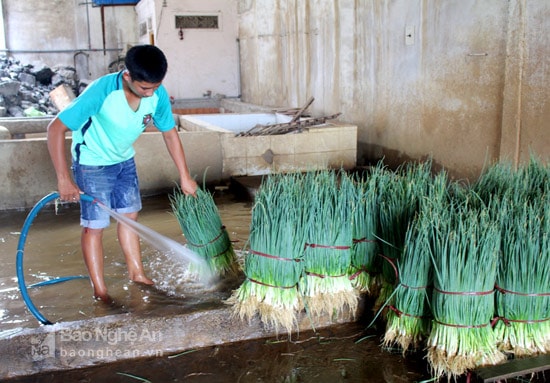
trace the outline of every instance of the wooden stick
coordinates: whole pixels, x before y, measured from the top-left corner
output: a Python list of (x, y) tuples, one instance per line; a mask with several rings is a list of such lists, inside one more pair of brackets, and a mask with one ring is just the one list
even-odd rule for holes
[(314, 97), (310, 97), (306, 104), (297, 112), (290, 122), (291, 123), (296, 122), (302, 115), (305, 110), (313, 103), (314, 99)]

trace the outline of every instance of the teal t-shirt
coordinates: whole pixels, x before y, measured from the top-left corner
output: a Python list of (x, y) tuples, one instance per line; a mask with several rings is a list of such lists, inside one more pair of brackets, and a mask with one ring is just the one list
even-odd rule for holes
[(72, 140), (71, 151), (73, 160), (78, 159), (79, 164), (86, 165), (104, 166), (122, 162), (131, 158), (135, 155), (133, 144), (139, 136), (151, 122), (162, 132), (170, 130), (175, 126), (168, 94), (165, 88), (161, 85), (152, 96), (141, 98), (138, 111), (133, 111), (130, 107), (125, 96), (122, 83), (122, 72), (105, 75), (89, 84), (82, 94), (74, 100), (71, 104), (58, 114), (59, 119), (72, 131)]

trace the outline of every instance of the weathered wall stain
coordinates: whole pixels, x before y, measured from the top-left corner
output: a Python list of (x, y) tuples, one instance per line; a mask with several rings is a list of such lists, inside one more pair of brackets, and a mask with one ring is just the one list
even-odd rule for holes
[[(239, 9), (243, 101), (270, 106), (298, 106), (313, 95), (315, 102), (309, 109), (318, 114), (342, 112), (341, 119), (359, 125), (358, 155), (365, 163), (384, 156), (390, 163), (405, 158), (420, 158), (430, 154), (456, 178), (475, 178), (489, 162), (498, 160), (525, 161), (532, 151), (547, 161), (550, 154), (549, 60), (550, 54), (550, 4), (543, 0), (479, 1), (471, 0), (442, 2), (431, 0), (331, 1), (247, 0)], [(413, 44), (405, 42), (405, 30), (414, 30)]]

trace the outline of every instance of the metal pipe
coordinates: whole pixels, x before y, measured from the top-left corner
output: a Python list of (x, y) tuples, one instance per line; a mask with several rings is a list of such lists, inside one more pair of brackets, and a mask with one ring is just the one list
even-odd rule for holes
[(0, 47), (6, 47), (6, 42), (7, 44), (6, 37), (6, 29), (4, 19), (4, 8), (3, 1), (0, 1), (0, 14), (2, 17), (2, 19), (0, 19), (0, 39), (1, 37), (0, 43)]
[(239, 38), (236, 39), (237, 47), (237, 53), (238, 57), (237, 58), (238, 62), (237, 75), (237, 80), (238, 92), (237, 98), (241, 98), (242, 97), (241, 90), (241, 69), (242, 71), (241, 62), (241, 42)]
[(101, 20), (101, 24), (102, 36), (103, 52), (105, 56), (106, 54), (106, 49), (105, 51), (106, 46), (105, 25), (105, 19), (104, 8), (103, 4), (100, 8)]
[(90, 23), (88, 2), (85, 3), (86, 9), (87, 28), (88, 47), (88, 49), (91, 49), (91, 32)]

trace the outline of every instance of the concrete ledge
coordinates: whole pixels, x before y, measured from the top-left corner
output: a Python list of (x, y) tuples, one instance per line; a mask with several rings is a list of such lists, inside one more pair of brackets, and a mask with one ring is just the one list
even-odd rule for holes
[[(26, 209), (31, 207), (48, 193), (57, 189), (56, 175), (48, 152), (46, 138), (33, 138), (31, 139), (22, 139), (0, 140), (0, 178), (4, 181), (0, 186), (0, 210), (7, 210)], [(174, 188), (179, 182), (179, 175), (164, 144), (161, 133), (143, 133), (135, 143), (136, 153), (135, 159), (140, 179), (140, 188), (145, 195), (150, 195), (163, 190)], [(222, 153), (219, 136), (216, 132), (180, 132), (179, 135), (183, 144), (189, 168), (192, 176), (196, 176), (197, 182), (202, 183), (203, 177), (206, 172), (206, 182), (216, 183), (220, 181), (222, 176)], [(66, 137), (66, 153), (69, 164), (70, 162), (70, 138)]]
[[(42, 372), (76, 369), (123, 360), (147, 357), (158, 357), (199, 348), (226, 343), (276, 336), (274, 329), (265, 328), (258, 319), (246, 324), (238, 318), (232, 318), (233, 308), (220, 302), (210, 307), (179, 315), (145, 318), (130, 314), (113, 315), (89, 320), (59, 323), (34, 329), (26, 329), (0, 339), (0, 353), (2, 360), (0, 367), (0, 379), (31, 375)], [(299, 320), (297, 331), (303, 331), (322, 328), (351, 321), (351, 314), (338, 319), (326, 317), (318, 318), (314, 324), (304, 313)], [(278, 336), (286, 337), (286, 333)]]
[(484, 383), (489, 383), (505, 381), (509, 378), (515, 378), (520, 376), (524, 376), (543, 371), (550, 370), (550, 355), (539, 355), (534, 357), (514, 359), (510, 360), (498, 365), (481, 367), (473, 371), (476, 377), (480, 379)]
[[(331, 125), (321, 128), (309, 130), (300, 134), (268, 136), (235, 137), (233, 133), (225, 133), (214, 131), (178, 132), (186, 154), (187, 162), (191, 174), (200, 184), (204, 178), (207, 183), (218, 183), (233, 176), (270, 174), (274, 172), (315, 170), (329, 168), (341, 168), (350, 169), (356, 166), (357, 148), (357, 127), (352, 125)], [(56, 176), (49, 155), (45, 138), (0, 140), (0, 179), (5, 180), (0, 186), (0, 210), (29, 209), (44, 196), (57, 188)], [(140, 188), (144, 195), (151, 195), (161, 191), (173, 189), (179, 182), (179, 175), (163, 142), (162, 136), (159, 132), (143, 133), (135, 143), (136, 153), (135, 159), (140, 179)], [(66, 138), (66, 149), (67, 160), (70, 164), (70, 138)]]
[(6, 127), (10, 132), (13, 138), (24, 138), (25, 134), (38, 133), (45, 133), (47, 126), (54, 116), (47, 116), (43, 117), (36, 117), (14, 118), (0, 118), (0, 126)]

